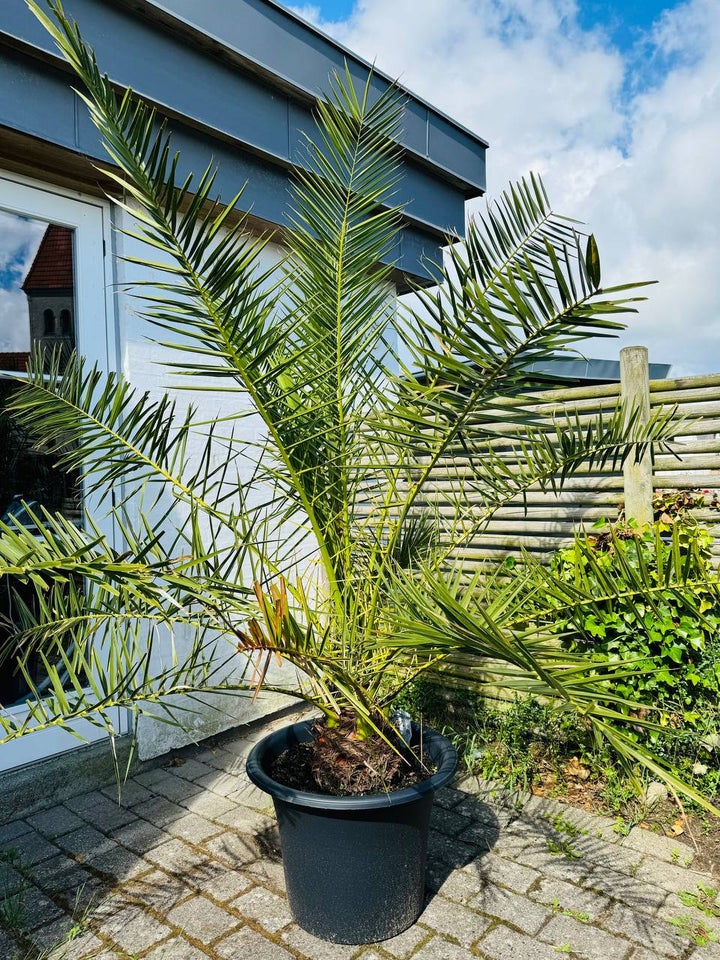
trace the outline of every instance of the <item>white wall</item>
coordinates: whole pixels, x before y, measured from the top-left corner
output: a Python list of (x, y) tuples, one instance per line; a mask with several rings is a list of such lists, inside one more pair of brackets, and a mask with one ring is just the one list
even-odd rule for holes
[[(141, 305), (130, 293), (134, 283), (152, 278), (151, 272), (131, 263), (123, 262), (122, 257), (146, 257), (157, 260), (158, 252), (143, 246), (141, 242), (122, 233), (115, 233), (116, 272), (118, 284), (118, 336), (121, 371), (136, 387), (150, 391), (152, 398), (158, 398), (170, 387), (181, 406), (192, 403), (197, 405), (203, 418), (224, 417), (248, 408), (246, 398), (239, 394), (172, 389), (181, 379), (164, 367), (162, 362), (170, 359), (177, 362), (182, 355), (152, 342), (151, 337), (163, 337), (163, 333), (137, 315)], [(141, 760), (156, 756), (178, 746), (204, 738), (240, 723), (249, 722), (292, 703), (294, 698), (265, 692), (254, 703), (250, 694), (204, 696), (201, 703), (185, 698), (175, 698), (174, 707), (191, 708), (192, 712), (175, 709), (175, 715), (183, 724), (184, 730), (144, 715), (139, 722), (138, 747)], [(232, 640), (220, 638), (219, 642), (220, 660), (231, 659), (221, 675), (228, 676), (239, 675), (245, 665)], [(268, 676), (268, 684), (293, 685), (296, 670), (287, 663), (281, 668), (274, 664)], [(262, 436), (262, 424), (259, 417), (253, 416), (241, 421), (240, 434), (252, 441)], [(272, 267), (280, 261), (283, 252), (279, 246), (270, 243), (262, 254), (262, 267)], [(162, 639), (155, 661), (157, 665), (171, 656), (171, 639), (167, 636)], [(190, 637), (179, 634), (173, 638), (179, 656), (189, 647)], [(133, 228), (128, 213), (117, 210), (118, 226), (124, 229)], [(252, 463), (248, 461), (241, 474), (248, 478), (252, 471)], [(194, 446), (194, 452), (199, 453), (201, 445), (199, 437)], [(213, 386), (213, 380), (204, 378), (207, 385)], [(188, 451), (193, 455), (192, 440)], [(198, 386), (206, 385), (198, 379)]]

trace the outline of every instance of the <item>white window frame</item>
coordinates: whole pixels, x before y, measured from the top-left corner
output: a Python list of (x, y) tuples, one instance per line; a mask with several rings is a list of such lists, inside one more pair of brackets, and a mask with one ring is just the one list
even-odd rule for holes
[[(0, 210), (68, 227), (74, 232), (74, 307), (76, 346), (77, 352), (106, 371), (117, 371), (119, 354), (116, 318), (116, 303), (112, 252), (113, 246), (112, 213), (109, 202), (0, 170)], [(77, 736), (59, 729), (50, 729), (27, 735), (0, 746), (0, 771), (12, 769), (68, 751), (105, 737), (105, 731), (86, 721), (79, 721), (71, 725)], [(119, 709), (114, 711), (115, 732), (120, 734), (129, 731), (129, 712)], [(93, 508), (99, 505), (101, 497), (84, 497), (83, 505), (89, 513), (102, 514)], [(109, 522), (105, 532), (113, 547), (117, 546), (118, 532)], [(20, 705), (8, 708), (8, 713), (19, 718), (27, 714), (27, 708)]]

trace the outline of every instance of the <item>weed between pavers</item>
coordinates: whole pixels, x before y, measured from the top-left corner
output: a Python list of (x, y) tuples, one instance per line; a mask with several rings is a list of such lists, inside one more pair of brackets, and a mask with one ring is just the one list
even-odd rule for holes
[(718, 937), (704, 924), (686, 915), (669, 919), (670, 924), (677, 928), (680, 933), (690, 939), (698, 946), (707, 946), (709, 943), (718, 941)]
[(698, 892), (688, 891), (680, 891), (677, 896), (685, 906), (690, 906), (694, 907), (710, 917), (720, 917), (720, 906), (717, 902), (718, 894), (718, 889), (702, 883), (698, 883), (697, 888)]
[(566, 834), (568, 837), (573, 838), (583, 835), (589, 835), (589, 830), (580, 827), (559, 813), (555, 815), (548, 813), (542, 815), (542, 819), (548, 821), (556, 832)]
[(547, 839), (546, 844), (549, 851), (552, 856), (563, 856), (571, 860), (579, 860), (583, 859), (583, 853), (574, 849), (568, 840), (562, 840), (556, 841), (551, 839)]
[(590, 920), (590, 915), (586, 912), (578, 911), (567, 908), (563, 908), (560, 903), (559, 899), (554, 899), (551, 904), (551, 907), (554, 913), (560, 915), (567, 916), (577, 920), (583, 923), (588, 923)]
[(23, 928), (27, 919), (25, 897), (28, 886), (27, 879), (21, 874), (20, 853), (15, 849), (10, 849), (0, 854), (0, 864), (5, 864), (16, 871), (21, 877), (19, 889), (13, 889), (7, 876), (3, 878), (2, 889), (0, 889), (0, 924), (11, 932), (17, 932)]

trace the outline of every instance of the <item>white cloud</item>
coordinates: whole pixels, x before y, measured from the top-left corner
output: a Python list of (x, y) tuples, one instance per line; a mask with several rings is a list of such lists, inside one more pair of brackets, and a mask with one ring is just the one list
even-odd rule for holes
[[(691, 0), (664, 13), (642, 43), (623, 55), (601, 30), (581, 31), (574, 0), (400, 0), (359, 0), (351, 20), (341, 24), (321, 24), (341, 41), (490, 141), (487, 176), (490, 196), (531, 169), (542, 174), (557, 210), (587, 221), (598, 238), (607, 283), (649, 278), (661, 281), (620, 342), (646, 342), (654, 362), (672, 362), (677, 373), (720, 371), (720, 168), (716, 156), (720, 146), (720, 8), (716, 0)], [(616, 357), (619, 343), (588, 344), (588, 354)], [(301, 12), (317, 21), (317, 11), (308, 6)]]
[(43, 235), (47, 227), (46, 223), (17, 216), (0, 210), (0, 352), (26, 351), (30, 349), (30, 340), (27, 299), (20, 287), (29, 269)]

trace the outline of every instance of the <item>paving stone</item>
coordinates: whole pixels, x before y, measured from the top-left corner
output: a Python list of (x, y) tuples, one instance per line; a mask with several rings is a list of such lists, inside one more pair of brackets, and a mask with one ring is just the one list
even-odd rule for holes
[(588, 960), (623, 960), (628, 951), (628, 941), (612, 935), (594, 926), (589, 926), (570, 916), (557, 915), (537, 935), (539, 939), (557, 946), (569, 945), (573, 953)]
[(27, 937), (40, 952), (54, 950), (58, 945), (66, 943), (76, 925), (75, 920), (68, 914), (64, 914), (51, 922), (43, 925), (28, 933)]
[(212, 898), (221, 903), (225, 903), (241, 894), (253, 886), (254, 880), (231, 868), (224, 864), (219, 864), (210, 862), (205, 872), (200, 876), (188, 878), (194, 890)]
[(113, 941), (123, 950), (127, 953), (138, 953), (145, 950), (166, 938), (172, 933), (171, 929), (134, 905), (120, 907), (100, 925), (99, 932)]
[(0, 827), (0, 849), (4, 849), (13, 848), (14, 842), (17, 838), (30, 832), (31, 828), (29, 824), (22, 820), (16, 820)]
[(480, 937), (490, 925), (490, 921), (476, 912), (444, 899), (440, 895), (432, 898), (419, 919), (420, 924), (434, 931), (451, 937), (463, 946), (468, 947)]
[(706, 883), (708, 877), (695, 871), (654, 859), (649, 859), (640, 864), (634, 875), (639, 879), (649, 882), (670, 892), (678, 892), (686, 890), (695, 890), (698, 883)]
[(437, 830), (450, 836), (456, 836), (460, 834), (470, 826), (472, 822), (468, 817), (454, 811), (438, 805), (434, 805), (431, 812), (431, 825), (432, 829)]
[(256, 837), (246, 835), (241, 837), (231, 832), (227, 832), (204, 843), (202, 847), (212, 858), (217, 859), (234, 868), (240, 868), (255, 861), (264, 855), (266, 848)]
[[(535, 940), (523, 934), (502, 925), (498, 925), (492, 929), (476, 948), (479, 954), (492, 960), (556, 960), (563, 955), (557, 951), (555, 947)], [(427, 960), (431, 960), (432, 955), (428, 954)]]
[(273, 829), (276, 825), (273, 819), (247, 807), (239, 805), (226, 812), (219, 814), (215, 817), (216, 821), (238, 832), (246, 834), (259, 834)]
[(472, 903), (475, 908), (490, 916), (505, 920), (528, 934), (536, 934), (551, 915), (547, 909), (508, 890), (489, 885), (478, 894)]
[(460, 868), (473, 862), (477, 857), (479, 852), (477, 847), (449, 837), (431, 829), (428, 841), (428, 858), (432, 860), (437, 859), (453, 868)]
[(266, 939), (255, 931), (248, 928), (243, 929), (218, 942), (214, 946), (215, 953), (224, 960), (238, 960), (238, 958), (252, 958), (252, 960), (295, 960), (292, 954), (280, 946)]
[(166, 843), (158, 846), (149, 851), (145, 858), (161, 867), (165, 871), (182, 875), (198, 869), (207, 864), (207, 857), (186, 844), (185, 842), (178, 839), (172, 839)]
[(237, 789), (237, 776), (232, 775), (222, 771), (214, 771), (199, 778), (196, 782), (197, 786), (210, 791), (220, 796), (226, 797)]
[(202, 792), (202, 787), (173, 774), (166, 774), (164, 778), (152, 785), (152, 792), (156, 794), (178, 803), (198, 794)]
[(195, 781), (199, 778), (213, 772), (213, 767), (198, 760), (193, 758), (185, 758), (183, 762), (173, 766), (172, 770), (174, 775), (185, 780)]
[(164, 781), (168, 775), (167, 771), (162, 766), (158, 766), (143, 771), (132, 778), (135, 782), (155, 793), (154, 786)]
[(626, 960), (658, 960), (658, 955), (642, 947), (634, 947)]
[(230, 906), (245, 917), (258, 923), (270, 932), (275, 933), (290, 923), (292, 919), (287, 900), (261, 887), (256, 887), (231, 902)]
[(79, 862), (83, 862), (92, 857), (117, 848), (116, 842), (106, 837), (92, 826), (85, 826), (77, 830), (58, 838), (58, 844)]
[(446, 786), (437, 791), (434, 796), (434, 802), (446, 808), (451, 809), (461, 802), (467, 795), (463, 792), (451, 786)]
[(90, 879), (90, 874), (80, 866), (74, 858), (66, 854), (60, 854), (36, 865), (32, 870), (32, 879), (38, 886), (47, 891), (54, 892), (61, 890), (74, 882), (74, 878), (78, 878), (80, 883), (84, 879)]
[(5, 896), (10, 896), (25, 887), (27, 882), (24, 876), (16, 867), (13, 861), (0, 861), (0, 895)]
[(177, 937), (160, 945), (145, 956), (144, 960), (207, 960), (207, 954), (199, 950), (183, 938)]
[(124, 881), (151, 869), (151, 865), (129, 850), (119, 846), (112, 850), (100, 853), (98, 856), (87, 858), (87, 866), (119, 882)]
[(720, 960), (720, 943), (716, 942), (709, 942), (704, 946), (698, 947), (689, 955), (688, 960)]
[(641, 851), (599, 841), (591, 837), (579, 837), (569, 839), (572, 849), (582, 854), (585, 861), (591, 863), (618, 871), (623, 871), (639, 877), (644, 855)]
[(692, 863), (695, 853), (691, 847), (637, 826), (633, 828), (627, 836), (621, 840), (622, 846), (632, 847), (642, 853), (678, 866), (687, 867)]
[(144, 801), (133, 807), (134, 812), (139, 816), (159, 827), (163, 827), (187, 815), (187, 809), (163, 797), (153, 796), (150, 800)]
[(425, 940), (430, 936), (429, 932), (418, 925), (419, 924), (415, 924), (402, 933), (392, 938), (382, 941), (381, 945), (384, 952), (390, 953), (394, 957), (404, 960)]
[(166, 842), (170, 839), (169, 834), (160, 828), (143, 819), (137, 819), (131, 823), (112, 831), (111, 837), (137, 854), (142, 855), (161, 844)]
[(108, 798), (99, 790), (92, 791), (77, 795), (64, 801), (64, 805), (76, 813), (86, 810), (95, 805), (106, 800)]
[(201, 752), (197, 755), (197, 759), (201, 762), (217, 770), (222, 770), (229, 773), (240, 773), (245, 770), (245, 765), (244, 761), (233, 754), (221, 748), (217, 748), (213, 750), (206, 750)]
[[(315, 937), (295, 924), (293, 924), (281, 933), (281, 940), (293, 950), (311, 960), (348, 960), (355, 957), (359, 947), (352, 945), (333, 944)], [(391, 941), (384, 941), (384, 946)]]
[(476, 886), (499, 885), (509, 888), (517, 892), (524, 893), (537, 881), (541, 874), (536, 870), (489, 853), (478, 860), (476, 866), (465, 868), (463, 872), (474, 875)]
[(243, 867), (243, 874), (252, 880), (256, 880), (263, 885), (275, 890), (276, 892), (285, 893), (286, 887), (284, 870), (282, 862), (266, 858), (250, 864)]
[(236, 789), (227, 794), (227, 798), (238, 804), (261, 812), (268, 812), (272, 815), (274, 809), (272, 800), (267, 793), (261, 790), (249, 781), (247, 777), (238, 778), (238, 783)]
[(116, 801), (103, 796), (101, 800), (84, 810), (80, 811), (80, 815), (88, 822), (106, 833), (130, 823), (137, 819), (137, 815), (132, 811), (120, 805)]
[(65, 911), (36, 888), (31, 886), (24, 891), (25, 915), (24, 929), (33, 930), (50, 923), (65, 915)]
[(639, 880), (633, 876), (603, 868), (597, 868), (582, 880), (583, 887), (598, 891), (642, 913), (651, 914), (657, 911), (667, 899), (668, 893), (662, 888)]
[(499, 837), (500, 829), (497, 823), (492, 823), (485, 821), (479, 821), (472, 823), (458, 834), (458, 839), (464, 842), (475, 845), (483, 852), (487, 852), (494, 851)]
[(208, 791), (202, 792), (183, 801), (182, 806), (191, 812), (210, 820), (215, 820), (219, 814), (225, 813), (235, 807), (235, 803), (225, 797), (217, 795)]
[(36, 831), (31, 830), (15, 841), (15, 847), (10, 849), (17, 849), (19, 856), (18, 864), (23, 867), (31, 867), (36, 864), (60, 853), (60, 849)]
[(167, 874), (159, 870), (154, 870), (132, 881), (124, 886), (124, 892), (130, 897), (160, 913), (169, 911), (180, 902), (192, 896), (192, 888), (181, 878)]
[(215, 824), (194, 813), (187, 813), (186, 815), (167, 824), (166, 829), (167, 833), (193, 843), (199, 843), (222, 832), (224, 826)]
[(578, 882), (598, 869), (598, 865), (582, 857), (578, 858), (553, 852), (549, 849), (545, 838), (526, 838), (515, 836), (503, 836), (493, 849), (493, 853), (541, 872), (546, 873), (571, 882)]
[(430, 866), (426, 872), (426, 887), (448, 899), (461, 904), (466, 904), (476, 897), (481, 882), (477, 874), (469, 868), (460, 870), (449, 870), (445, 865), (437, 863)]
[(58, 946), (49, 956), (46, 960), (87, 960), (95, 960), (103, 949), (103, 943), (91, 931), (87, 931)]
[[(476, 955), (470, 953), (468, 950), (438, 936), (435, 936), (421, 947), (419, 951), (413, 955), (412, 960), (470, 960)], [(369, 960), (364, 953), (361, 960)]]
[(688, 938), (680, 935), (675, 927), (668, 923), (645, 915), (622, 904), (616, 904), (603, 924), (607, 929), (628, 938), (637, 944), (653, 951), (658, 955), (677, 958), (685, 952), (690, 942)]
[(610, 900), (605, 896), (596, 892), (587, 890), (558, 879), (542, 877), (536, 887), (528, 893), (529, 897), (540, 903), (552, 906), (557, 912), (572, 911), (576, 913), (586, 914), (589, 920), (596, 920), (604, 914), (609, 908)]
[(14, 941), (0, 929), (0, 957), (8, 958), (12, 957), (15, 952), (14, 945)]
[(79, 816), (63, 806), (57, 806), (28, 818), (28, 822), (38, 831), (48, 838), (52, 839), (82, 827), (86, 824)]
[(167, 921), (178, 927), (194, 939), (206, 944), (229, 932), (241, 925), (242, 921), (202, 896), (195, 896), (175, 907), (167, 914)]
[[(119, 801), (119, 805), (123, 807), (130, 808), (136, 804), (152, 797), (152, 792), (134, 779), (130, 779), (121, 785)], [(112, 786), (104, 788), (101, 792), (109, 799), (118, 802), (118, 793), (117, 786)]]

